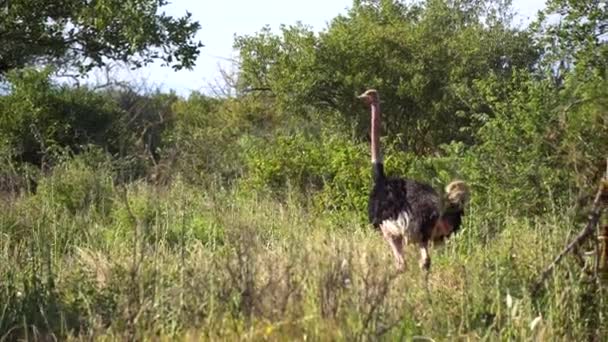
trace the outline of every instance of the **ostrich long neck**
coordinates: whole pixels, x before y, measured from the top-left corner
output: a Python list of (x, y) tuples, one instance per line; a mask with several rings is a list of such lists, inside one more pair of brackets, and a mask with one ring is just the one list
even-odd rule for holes
[(376, 179), (384, 177), (383, 164), (383, 160), (380, 148), (380, 134), (381, 116), (380, 105), (376, 102), (371, 103), (371, 156), (374, 175), (374, 179)]

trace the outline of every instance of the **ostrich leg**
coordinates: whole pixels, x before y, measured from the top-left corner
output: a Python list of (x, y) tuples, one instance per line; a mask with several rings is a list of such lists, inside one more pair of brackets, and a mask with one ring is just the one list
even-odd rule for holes
[(402, 272), (405, 270), (405, 266), (403, 254), (403, 237), (399, 235), (395, 235), (391, 233), (388, 229), (383, 228), (382, 230), (384, 238), (390, 246), (393, 253), (398, 271)]
[(421, 259), (420, 260), (420, 267), (424, 270), (428, 272), (430, 268), (431, 264), (431, 261), (428, 250), (428, 241), (423, 241), (425, 242), (420, 242), (419, 246), (420, 246)]

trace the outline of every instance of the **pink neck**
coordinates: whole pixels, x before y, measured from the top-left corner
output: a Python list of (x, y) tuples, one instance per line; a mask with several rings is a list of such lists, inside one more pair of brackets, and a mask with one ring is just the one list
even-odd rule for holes
[(371, 104), (371, 155), (372, 163), (383, 163), (382, 156), (380, 150), (380, 130), (381, 114), (380, 107), (379, 103), (375, 102)]

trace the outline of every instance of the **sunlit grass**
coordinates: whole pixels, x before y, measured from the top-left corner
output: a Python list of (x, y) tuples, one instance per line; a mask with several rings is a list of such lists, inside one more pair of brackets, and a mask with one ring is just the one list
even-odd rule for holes
[(431, 338), (435, 340), (579, 339), (606, 334), (605, 299), (580, 278), (580, 271), (574, 263), (566, 263), (539, 293), (532, 297), (530, 290), (533, 278), (563, 244), (575, 225), (565, 216), (533, 221), (510, 216), (497, 220), (472, 207), (462, 232), (444, 246), (432, 250), (433, 265), (428, 280), (418, 268), (416, 247), (407, 249), (407, 272), (396, 274), (391, 256), (380, 236), (354, 215), (318, 212), (301, 207), (300, 200), (277, 201), (266, 197), (245, 195), (236, 190), (199, 190), (178, 182), (168, 188), (157, 188), (141, 183), (111, 190), (108, 207), (100, 210), (96, 205), (74, 212), (63, 207), (51, 193), (25, 196), (3, 204), (0, 220), (0, 336), (3, 340), (56, 338), (113, 340), (135, 338), (169, 340), (327, 340)]

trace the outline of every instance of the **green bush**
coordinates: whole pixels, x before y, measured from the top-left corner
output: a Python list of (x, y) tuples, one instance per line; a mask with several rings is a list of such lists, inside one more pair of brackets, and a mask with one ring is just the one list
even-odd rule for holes
[(500, 1), (475, 2), (438, 0), (419, 2), (391, 1), (354, 1), (351, 10), (333, 19), (325, 30), (317, 34), (304, 25), (283, 26), (276, 34), (268, 27), (253, 35), (240, 36), (235, 39), (235, 47), (239, 49), (239, 88), (243, 90), (268, 90), (276, 100), (276, 106), (286, 110), (292, 115), (306, 115), (308, 107), (320, 111), (334, 111), (354, 125), (357, 138), (365, 137), (369, 130), (368, 112), (362, 104), (354, 98), (356, 93), (371, 87), (380, 90), (384, 118), (391, 124), (384, 127), (390, 136), (405, 132), (402, 147), (419, 154), (436, 152), (440, 144), (456, 140), (471, 143), (471, 135), (459, 129), (472, 123), (470, 113), (475, 111), (468, 95), (476, 80), (481, 80), (492, 74), (507, 82), (516, 68), (529, 68), (538, 60), (538, 52), (529, 31), (513, 27), (508, 5)]
[[(313, 198), (314, 205), (321, 210), (355, 212), (364, 215), (371, 184), (371, 165), (369, 154), (369, 144), (365, 142), (357, 142), (333, 127), (324, 127), (321, 134), (314, 135), (299, 132), (292, 134), (282, 134), (266, 139), (251, 140), (244, 158), (247, 174), (243, 181), (245, 185), (256, 191), (265, 189), (277, 194), (291, 194), (294, 190)], [(399, 150), (399, 139), (387, 140), (382, 141), (386, 145), (385, 152), (386, 174), (415, 179), (430, 183), (439, 190), (447, 183), (455, 178), (467, 179), (460, 176), (461, 170), (460, 162), (464, 157), (464, 146), (460, 144), (445, 146), (445, 157), (423, 158)]]
[(113, 193), (113, 177), (110, 159), (103, 151), (91, 147), (86, 153), (65, 160), (55, 167), (50, 175), (40, 179), (35, 197), (39, 202), (52, 204), (58, 208), (64, 209), (73, 214), (83, 211), (91, 210), (106, 214), (111, 208)]
[(563, 89), (556, 88), (550, 79), (538, 80), (527, 74), (519, 73), (518, 77), (513, 79), (509, 89), (504, 89), (491, 82), (480, 82), (478, 86), (491, 105), (491, 115), (480, 115), (481, 125), (475, 134), (476, 144), (466, 151), (466, 161), (462, 166), (462, 172), (468, 175), (476, 188), (477, 197), (481, 202), (490, 197), (503, 208), (527, 214), (538, 214), (551, 211), (558, 207), (575, 205), (579, 201), (587, 203), (605, 169), (605, 152), (608, 148), (608, 127), (606, 95), (607, 82), (599, 77), (583, 82), (574, 74), (570, 75)]
[(221, 100), (205, 96), (194, 92), (187, 100), (178, 101), (173, 107), (175, 118), (171, 130), (166, 132), (165, 137), (171, 148), (166, 150), (165, 156), (172, 160), (173, 171), (182, 175), (187, 181), (199, 184), (209, 184), (217, 181), (226, 182), (233, 182), (243, 174), (243, 164), (241, 153), (248, 136), (263, 136), (274, 129), (277, 114), (271, 107), (271, 103), (257, 98), (245, 96), (235, 99), (227, 99)]
[(356, 144), (338, 133), (327, 133), (316, 136), (304, 133), (282, 134), (269, 138), (250, 139), (245, 155), (245, 165), (248, 172), (243, 184), (251, 188), (259, 190), (264, 189), (269, 190), (275, 194), (284, 195), (296, 191), (305, 195), (321, 195), (317, 198), (326, 208), (348, 208), (359, 207), (365, 185), (364, 181), (369, 173), (368, 167), (363, 172), (363, 165), (368, 166), (366, 154), (360, 145)]
[[(143, 182), (132, 183), (114, 192), (112, 211), (109, 214), (111, 226), (103, 232), (106, 245), (125, 244), (132, 246), (133, 240), (136, 236), (147, 245), (163, 244), (171, 248), (181, 248), (186, 241), (196, 241), (211, 248), (224, 245), (224, 228), (222, 223), (209, 209), (202, 206), (206, 194), (199, 189), (184, 182), (182, 177), (177, 177), (169, 188), (151, 187)], [(174, 223), (169, 224), (168, 220)]]
[(11, 88), (7, 96), (0, 96), (0, 148), (10, 153), (16, 161), (32, 163), (36, 165), (51, 166), (57, 153), (65, 149), (78, 153), (86, 144), (95, 144), (114, 152), (119, 151), (119, 137), (122, 131), (119, 118), (123, 114), (113, 101), (84, 87), (76, 88), (52, 84), (49, 70), (41, 72), (30, 69), (9, 73), (8, 80)]

